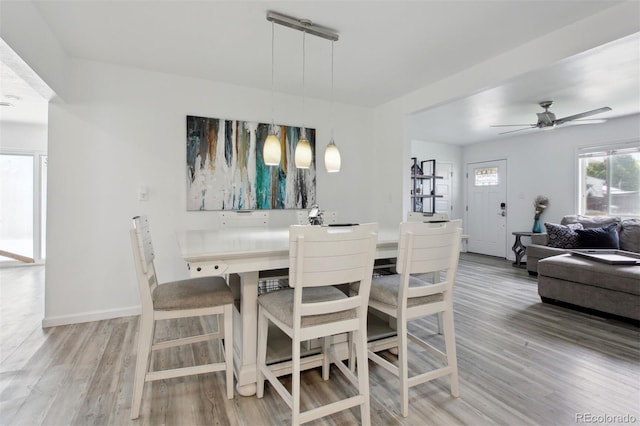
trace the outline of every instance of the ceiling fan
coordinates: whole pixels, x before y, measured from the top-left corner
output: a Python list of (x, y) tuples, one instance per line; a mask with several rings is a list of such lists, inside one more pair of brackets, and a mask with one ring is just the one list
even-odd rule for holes
[(498, 134), (504, 134), (516, 132), (533, 128), (543, 128), (554, 127), (572, 121), (577, 120), (581, 121), (598, 120), (598, 119), (579, 120), (586, 117), (605, 112), (610, 111), (611, 107), (604, 107), (589, 111), (557, 119), (554, 113), (550, 112), (549, 109), (552, 105), (554, 101), (543, 101), (538, 104), (544, 109), (544, 112), (537, 113), (538, 119), (537, 123), (533, 124), (520, 124), (498, 125), (493, 125), (489, 127), (498, 127), (527, 126), (520, 129), (518, 129), (500, 133)]

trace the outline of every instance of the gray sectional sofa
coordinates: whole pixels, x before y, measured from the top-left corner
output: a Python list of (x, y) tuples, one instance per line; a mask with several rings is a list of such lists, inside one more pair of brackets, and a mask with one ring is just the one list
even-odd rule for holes
[[(579, 247), (548, 247), (549, 235), (541, 234), (536, 242), (548, 241), (544, 244), (533, 244), (527, 247), (527, 268), (531, 274), (538, 274), (538, 292), (543, 302), (561, 302), (635, 320), (640, 322), (640, 265), (612, 265), (569, 254), (568, 250)], [(609, 225), (616, 230), (621, 250), (640, 253), (640, 219), (622, 220), (616, 217), (589, 217), (572, 215), (563, 217), (561, 224), (566, 225), (580, 223), (584, 229), (600, 228)]]
[[(566, 253), (570, 249), (575, 249), (575, 246), (568, 246), (560, 244), (550, 244), (548, 233), (532, 234), (532, 244), (526, 247), (526, 266), (530, 275), (537, 275), (538, 269), (538, 263), (541, 259)], [(580, 224), (585, 229), (591, 229), (609, 225), (613, 223), (620, 224), (621, 222), (620, 218), (609, 216), (596, 216), (568, 215), (561, 218), (560, 225), (569, 225)], [(640, 250), (631, 250), (635, 252)]]

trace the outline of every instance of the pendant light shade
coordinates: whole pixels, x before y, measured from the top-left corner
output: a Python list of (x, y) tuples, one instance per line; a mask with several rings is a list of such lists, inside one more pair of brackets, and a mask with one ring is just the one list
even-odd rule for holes
[(279, 140), (275, 133), (270, 132), (268, 136), (265, 141), (263, 148), (263, 158), (265, 165), (272, 166), (276, 166), (280, 164), (281, 156), (281, 145)]
[(326, 147), (324, 160), (325, 164), (325, 168), (328, 173), (332, 173), (339, 172), (341, 168), (341, 159), (340, 152), (338, 148), (335, 144), (332, 138), (330, 142)]
[(303, 127), (301, 137), (296, 146), (295, 153), (295, 164), (296, 168), (301, 168), (306, 169), (310, 168), (312, 160), (312, 151), (310, 143), (306, 137), (306, 130)]

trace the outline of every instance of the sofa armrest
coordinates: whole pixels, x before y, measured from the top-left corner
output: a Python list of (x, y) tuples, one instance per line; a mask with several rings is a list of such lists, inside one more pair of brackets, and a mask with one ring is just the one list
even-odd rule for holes
[(537, 274), (537, 267), (538, 261), (545, 258), (567, 253), (565, 249), (549, 247), (545, 245), (532, 244), (532, 245), (527, 246), (527, 269), (530, 274)]
[(536, 233), (531, 236), (531, 240), (532, 244), (541, 245), (547, 245), (548, 243), (548, 235), (545, 233)]

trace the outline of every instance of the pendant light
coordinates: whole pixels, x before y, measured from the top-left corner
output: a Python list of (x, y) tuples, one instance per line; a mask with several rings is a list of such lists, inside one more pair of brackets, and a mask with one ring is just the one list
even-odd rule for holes
[[(302, 96), (303, 108), (303, 121), (305, 113), (304, 105), (305, 99), (305, 33), (335, 42), (340, 38), (335, 30), (315, 24), (307, 19), (300, 19), (278, 13), (271, 11), (267, 11), (267, 21), (303, 32), (303, 49), (302, 80), (303, 92)], [(294, 155), (296, 168), (309, 168), (313, 160), (311, 145), (307, 138), (306, 127), (302, 126), (301, 131), (300, 138), (296, 146)], [(333, 139), (333, 126), (332, 128), (330, 142), (325, 152), (325, 165), (327, 172), (336, 172), (340, 170), (340, 153)], [(331, 95), (333, 104), (333, 42), (332, 45), (332, 91)]]
[(281, 144), (275, 132), (274, 118), (274, 24), (272, 21), (271, 56), (271, 110), (272, 120), (269, 129), (269, 133), (265, 141), (263, 148), (263, 158), (265, 165), (272, 166), (277, 166), (280, 164), (281, 156)]
[[(295, 164), (296, 168), (308, 169), (310, 167), (312, 160), (312, 153), (311, 146), (306, 135), (306, 128), (303, 123), (301, 131), (300, 138), (296, 146), (295, 153)], [(302, 56), (302, 106), (303, 122), (304, 124), (305, 112), (305, 62), (306, 56), (305, 45), (306, 45), (305, 41), (306, 32), (303, 31)]]
[(334, 45), (335, 41), (332, 41), (331, 48), (331, 124), (331, 136), (330, 141), (325, 150), (324, 163), (325, 161), (325, 170), (329, 173), (339, 172), (341, 168), (341, 157), (339, 149), (335, 144), (333, 135), (334, 129), (333, 100), (334, 102)]

